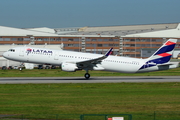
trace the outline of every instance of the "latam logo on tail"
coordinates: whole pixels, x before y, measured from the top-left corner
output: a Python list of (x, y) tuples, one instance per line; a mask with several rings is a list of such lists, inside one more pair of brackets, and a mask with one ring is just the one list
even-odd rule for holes
[(42, 54), (46, 54), (44, 55), (49, 54), (47, 55), (51, 54), (52, 56), (53, 52), (53, 51), (48, 50), (36, 49), (27, 48), (26, 51), (27, 55), (29, 55), (31, 53)]
[(155, 65), (167, 63), (170, 59), (172, 55), (174, 47), (175, 47), (176, 43), (171, 41), (167, 41), (164, 45), (157, 50), (149, 59), (140, 69), (144, 69), (150, 67), (157, 66)]

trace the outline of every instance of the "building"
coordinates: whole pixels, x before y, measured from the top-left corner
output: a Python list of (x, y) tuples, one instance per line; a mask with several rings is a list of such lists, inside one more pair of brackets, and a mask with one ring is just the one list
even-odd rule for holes
[(48, 28), (28, 28), (24, 29), (7, 27), (3, 26), (0, 26), (0, 45), (9, 45), (13, 44), (18, 45), (29, 45), (27, 44), (36, 45), (60, 45), (62, 42), (64, 45), (64, 49), (69, 50), (85, 52), (98, 53), (102, 54), (106, 52), (109, 48), (114, 47), (113, 54), (116, 55), (132, 57), (141, 57), (141, 49), (144, 48), (154, 48), (152, 49), (159, 48), (163, 42), (170, 38), (177, 38), (178, 42), (176, 48), (179, 48), (180, 40), (180, 23), (171, 23), (167, 24), (160, 24), (140, 25), (118, 26), (96, 27), (69, 28), (58, 28), (54, 29)]

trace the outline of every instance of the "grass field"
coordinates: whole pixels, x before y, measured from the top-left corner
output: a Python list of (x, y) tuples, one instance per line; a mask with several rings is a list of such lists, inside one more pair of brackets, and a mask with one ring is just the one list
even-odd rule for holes
[[(61, 71), (60, 69), (42, 69), (26, 70), (26, 69), (22, 71), (16, 70), (0, 70), (0, 77), (70, 77), (68, 76), (77, 77), (84, 77), (85, 71), (68, 72)], [(112, 72), (102, 71), (90, 71), (88, 72), (92, 75), (90, 76), (179, 76), (180, 74), (180, 66), (179, 68), (167, 70), (161, 71), (152, 72), (144, 73), (133, 73), (135, 74), (121, 73)]]
[[(154, 120), (154, 111), (156, 111), (156, 116), (157, 120), (165, 119), (168, 120), (176, 120), (180, 119), (180, 83), (95, 83), (86, 84), (80, 83), (72, 84), (0, 84), (0, 114), (3, 115), (17, 114), (19, 115), (23, 114), (27, 116), (35, 116), (30, 118), (50, 118), (45, 116), (49, 115), (62, 114), (69, 114), (79, 115), (74, 120), (78, 120), (80, 114), (133, 114), (133, 120)], [(22, 71), (16, 70), (0, 70), (0, 76), (5, 77), (42, 77), (79, 76), (83, 76), (85, 71), (79, 71), (74, 73), (68, 72), (64, 72), (58, 69), (52, 70), (39, 70), (26, 70)], [(161, 71), (148, 73), (128, 74), (117, 73), (100, 71), (90, 71), (91, 76), (124, 76), (129, 75), (148, 76), (152, 76), (175, 75), (179, 75), (179, 68), (166, 71)], [(61, 120), (73, 120), (65, 118)], [(167, 113), (162, 113), (164, 111)], [(92, 118), (87, 119), (92, 120)], [(171, 114), (176, 113), (178, 114)]]
[(100, 83), (95, 84), (12, 84), (0, 85), (0, 114), (26, 114), (30, 115), (37, 114), (45, 114), (43, 115), (52, 114), (120, 114), (125, 113), (131, 114), (135, 117), (132, 118), (138, 118), (138, 120), (142, 120), (139, 118), (146, 118), (146, 120), (152, 120), (154, 111), (180, 111), (180, 83)]

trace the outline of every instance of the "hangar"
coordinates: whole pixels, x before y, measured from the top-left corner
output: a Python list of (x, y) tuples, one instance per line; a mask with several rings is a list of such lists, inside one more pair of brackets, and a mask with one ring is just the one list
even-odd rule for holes
[[(116, 55), (132, 57), (138, 57), (138, 58), (142, 57), (141, 50), (144, 48), (149, 48), (156, 49), (160, 47), (164, 41), (170, 38), (177, 38), (178, 42), (175, 48), (179, 48), (180, 40), (180, 23), (168, 23), (166, 24), (158, 24), (138, 25), (116, 26), (92, 27), (87, 27), (65, 28), (45, 28), (47, 27), (39, 28), (14, 28), (10, 27), (0, 26), (0, 42), (1, 48), (0, 55), (1, 57), (4, 50), (5, 51), (10, 47), (14, 45), (38, 45), (42, 46), (47, 45), (47, 46), (51, 45), (52, 48), (54, 48), (62, 44), (63, 44), (63, 49), (76, 51), (96, 53), (105, 53), (110, 47), (114, 47), (113, 54)], [(1, 47), (3, 46), (6, 48)]]

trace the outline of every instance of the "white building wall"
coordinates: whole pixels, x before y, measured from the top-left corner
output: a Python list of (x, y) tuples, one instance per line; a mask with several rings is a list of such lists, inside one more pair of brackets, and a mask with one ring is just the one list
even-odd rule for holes
[(19, 62), (8, 60), (2, 57), (0, 57), (0, 67), (5, 66), (8, 68), (10, 66), (14, 67), (15, 66), (20, 66), (21, 63)]

